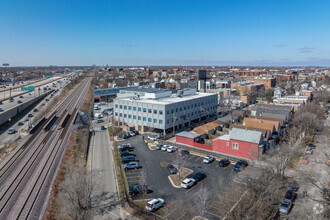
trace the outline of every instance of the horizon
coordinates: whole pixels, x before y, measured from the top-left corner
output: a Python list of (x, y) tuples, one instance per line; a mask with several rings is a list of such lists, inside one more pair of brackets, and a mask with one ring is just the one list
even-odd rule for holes
[(0, 37), (0, 63), (9, 63), (11, 67), (58, 66), (103, 66), (107, 64), (113, 66), (218, 66), (305, 67), (309, 66), (324, 67), (330, 66), (330, 31), (328, 27), (330, 16), (326, 9), (330, 7), (330, 1), (321, 0), (316, 3), (308, 0), (276, 1), (250, 0), (217, 1), (211, 0), (206, 3), (199, 0), (185, 1), (181, 0), (157, 1), (148, 0), (136, 1), (107, 1), (103, 0), (93, 1), (86, 0), (82, 1), (74, 0), (69, 2), (61, 0), (54, 2), (36, 0), (30, 1), (17, 0), (5, 2), (0, 9), (0, 23), (3, 28)]

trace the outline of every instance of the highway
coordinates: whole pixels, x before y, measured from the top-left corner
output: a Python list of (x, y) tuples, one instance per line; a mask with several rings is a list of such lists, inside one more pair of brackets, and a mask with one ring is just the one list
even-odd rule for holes
[(58, 106), (53, 112), (49, 112), (30, 132), (21, 142), (14, 152), (11, 153), (0, 165), (0, 219), (41, 219), (45, 211), (50, 190), (66, 146), (67, 147), (69, 139), (74, 129), (72, 124), (77, 112), (80, 110), (87, 95), (92, 78), (85, 78)]
[[(43, 100), (47, 99), (50, 101), (45, 101), (41, 102), (37, 105), (35, 107), (31, 108), (33, 105), (21, 113), (12, 120), (10, 125), (7, 126), (3, 126), (5, 125), (0, 126), (0, 149), (4, 146), (10, 144), (19, 138), (20, 137), (18, 136), (23, 137), (27, 135), (29, 129), (29, 125), (33, 126), (35, 121), (35, 117), (36, 117), (40, 114), (43, 114), (44, 109), (55, 104), (54, 102), (54, 98), (59, 96), (62, 90), (70, 81), (66, 81), (63, 83), (58, 87), (56, 87), (60, 90), (53, 96), (49, 95)], [(23, 133), (16, 132), (15, 134), (7, 134), (7, 132), (6, 132), (9, 128), (13, 128), (17, 131), (19, 131), (23, 129)], [(27, 117), (25, 117), (30, 113), (34, 115), (34, 117), (31, 118)], [(38, 109), (38, 112), (34, 112), (33, 109)], [(22, 125), (17, 124), (21, 121)], [(1, 113), (0, 111), (0, 115), (1, 117)], [(30, 111), (28, 110), (31, 109)]]

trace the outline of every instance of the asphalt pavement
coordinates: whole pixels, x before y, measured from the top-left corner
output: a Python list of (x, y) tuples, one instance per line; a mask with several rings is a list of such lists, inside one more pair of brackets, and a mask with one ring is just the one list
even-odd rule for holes
[[(206, 178), (188, 190), (181, 188), (177, 188), (173, 187), (168, 178), (169, 172), (166, 166), (169, 164), (177, 164), (177, 152), (171, 153), (159, 150), (151, 150), (146, 145), (142, 138), (142, 135), (137, 135), (117, 144), (129, 142), (135, 147), (134, 153), (136, 154), (142, 169), (127, 171), (126, 175), (130, 186), (146, 182), (148, 189), (152, 190), (152, 194), (134, 197), (135, 200), (143, 199), (162, 198), (166, 201), (174, 201), (180, 197), (188, 207), (179, 207), (182, 208), (190, 208), (196, 204), (197, 195), (196, 194), (202, 187), (206, 187), (208, 192), (206, 212), (204, 217), (211, 219), (220, 219), (224, 218), (236, 201), (222, 201), (222, 202), (233, 204), (224, 206), (219, 203), (221, 199), (221, 195), (224, 190), (232, 185), (232, 178), (236, 173), (232, 171), (233, 165), (230, 165), (225, 168), (219, 167), (219, 160), (209, 164), (204, 164), (202, 156), (190, 154), (184, 157), (182, 166), (191, 169), (195, 172), (204, 172), (207, 176)], [(171, 219), (170, 212), (169, 211), (159, 210), (156, 214)], [(193, 217), (193, 215), (188, 209), (182, 219), (189, 219)], [(173, 213), (176, 213), (173, 208)]]

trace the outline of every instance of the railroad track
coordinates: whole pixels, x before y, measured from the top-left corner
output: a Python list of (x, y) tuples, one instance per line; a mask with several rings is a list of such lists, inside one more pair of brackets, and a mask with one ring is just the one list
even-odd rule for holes
[(91, 78), (85, 78), (60, 104), (54, 111), (49, 113), (36, 127), (35, 131), (28, 135), (21, 143), (18, 150), (7, 160), (0, 166), (0, 219), (38, 219), (42, 218), (47, 202), (47, 200), (52, 182), (55, 176), (62, 157), (73, 129), (72, 123), (75, 117), (76, 113), (80, 110), (87, 95), (88, 89), (91, 82)]

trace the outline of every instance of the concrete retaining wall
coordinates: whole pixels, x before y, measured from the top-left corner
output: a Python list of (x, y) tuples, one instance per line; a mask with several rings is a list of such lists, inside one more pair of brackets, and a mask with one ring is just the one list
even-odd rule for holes
[(0, 114), (0, 125), (8, 121), (9, 118), (13, 118), (14, 117), (21, 112), (36, 102), (48, 95), (48, 94), (53, 91), (50, 91), (46, 93), (32, 99), (28, 101), (14, 107), (5, 111)]

